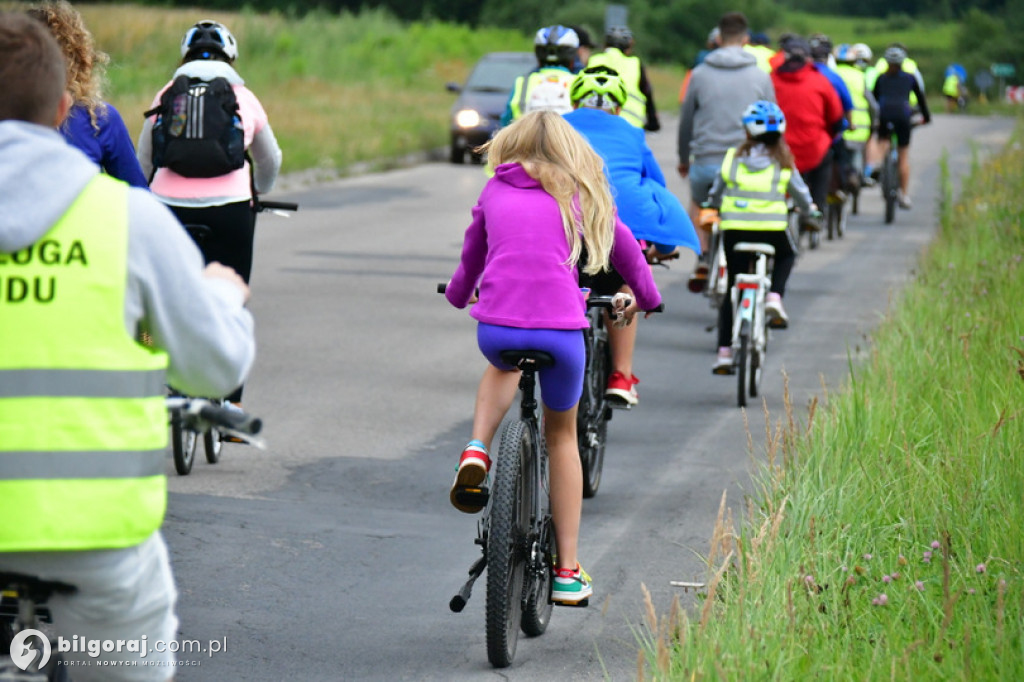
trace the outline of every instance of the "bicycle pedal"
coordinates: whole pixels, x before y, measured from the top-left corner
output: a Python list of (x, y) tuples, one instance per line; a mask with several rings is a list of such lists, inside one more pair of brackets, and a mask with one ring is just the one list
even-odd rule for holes
[(768, 327), (772, 329), (784, 329), (788, 328), (788, 322), (781, 318), (772, 318), (768, 323)]
[(566, 602), (562, 601), (552, 600), (552, 604), (556, 606), (570, 607), (581, 608), (589, 606), (589, 596), (577, 602)]
[(474, 507), (481, 508), (485, 507), (489, 499), (489, 489), (486, 487), (465, 487), (457, 489), (454, 493), (455, 501), (461, 505), (468, 507)]

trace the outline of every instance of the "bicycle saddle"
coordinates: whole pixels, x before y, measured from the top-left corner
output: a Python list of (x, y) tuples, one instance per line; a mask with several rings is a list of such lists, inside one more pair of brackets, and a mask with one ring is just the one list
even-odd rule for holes
[(550, 354), (543, 351), (529, 350), (510, 350), (500, 352), (500, 357), (503, 362), (507, 364), (523, 370), (527, 366), (532, 369), (553, 366), (555, 363), (554, 357)]

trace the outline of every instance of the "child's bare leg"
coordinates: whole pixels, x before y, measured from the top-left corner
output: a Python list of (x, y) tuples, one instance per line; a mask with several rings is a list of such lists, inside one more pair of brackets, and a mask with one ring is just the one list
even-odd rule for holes
[(577, 405), (566, 411), (553, 411), (545, 406), (544, 411), (546, 445), (549, 454), (551, 503), (552, 515), (555, 530), (557, 550), (557, 567), (575, 570), (577, 563), (577, 550), (582, 504), (582, 469), (579, 456), (576, 429)]
[(520, 370), (502, 370), (488, 364), (478, 388), (474, 413), (472, 432), (472, 438), (481, 441), (489, 451), (495, 433), (517, 394)]
[[(606, 316), (606, 326), (609, 337), (610, 351), (613, 371), (621, 372), (627, 378), (632, 377), (632, 363), (636, 341), (639, 315), (634, 317), (632, 324), (619, 328), (614, 327)], [(627, 286), (620, 288), (620, 292), (632, 295), (632, 290)]]

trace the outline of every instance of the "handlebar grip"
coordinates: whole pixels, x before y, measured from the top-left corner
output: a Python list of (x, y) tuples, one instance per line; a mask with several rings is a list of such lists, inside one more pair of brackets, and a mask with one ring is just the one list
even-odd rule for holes
[(664, 312), (665, 308), (663, 303), (661, 303), (653, 309), (644, 312), (658, 313), (660, 313)]
[(299, 208), (299, 204), (292, 202), (266, 201), (262, 200), (258, 200), (257, 204), (258, 210), (275, 209), (291, 211), (297, 211)]
[(215, 405), (205, 405), (200, 408), (199, 413), (200, 418), (215, 425), (250, 435), (256, 435), (261, 431), (262, 425), (261, 419), (243, 412), (239, 412)]
[(446, 290), (447, 283), (438, 283), (437, 286), (437, 293), (441, 294), (445, 294)]

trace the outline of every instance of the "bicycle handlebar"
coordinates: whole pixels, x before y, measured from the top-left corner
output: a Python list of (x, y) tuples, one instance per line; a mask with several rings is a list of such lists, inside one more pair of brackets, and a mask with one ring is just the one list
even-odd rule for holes
[(189, 426), (198, 432), (206, 432), (212, 427), (220, 428), (250, 436), (256, 436), (262, 429), (262, 420), (247, 413), (227, 408), (207, 399), (182, 396), (169, 396), (166, 402), (169, 410), (177, 410), (181, 412), (183, 418), (189, 422)]
[(298, 211), (299, 205), (293, 202), (285, 202), (264, 200), (256, 197), (253, 202), (253, 210), (258, 213), (268, 210)]
[[(592, 295), (587, 298), (587, 307), (602, 307), (610, 310), (612, 306), (612, 296)], [(437, 283), (437, 293), (442, 294), (446, 292), (447, 283)], [(664, 304), (662, 303), (654, 309), (645, 312), (664, 312)]]

